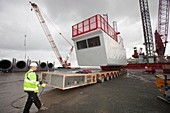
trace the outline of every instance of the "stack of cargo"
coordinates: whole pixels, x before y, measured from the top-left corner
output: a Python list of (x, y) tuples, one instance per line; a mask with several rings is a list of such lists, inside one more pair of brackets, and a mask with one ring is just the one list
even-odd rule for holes
[(165, 74), (170, 74), (170, 64), (167, 63), (167, 64), (162, 65), (163, 71)]
[(39, 61), (38, 65), (39, 64), (38, 70), (43, 71), (47, 70), (47, 63), (42, 61)]
[(51, 62), (47, 61), (48, 62), (43, 62), (39, 60), (40, 61), (28, 60), (30, 59), (24, 60), (19, 60), (15, 58), (11, 59), (13, 60), (5, 59), (1, 59), (0, 62), (0, 71), (5, 72), (24, 72), (28, 71), (30, 67), (29, 66), (31, 62), (36, 62), (38, 66), (37, 72), (38, 71), (54, 71), (54, 66), (55, 62)]
[(4, 59), (0, 60), (0, 71), (4, 72), (8, 72), (12, 71), (13, 67), (12, 61), (11, 61), (7, 59)]
[(21, 71), (27, 71), (29, 69), (28, 65), (30, 61), (28, 60), (24, 61), (26, 60), (19, 60), (17, 61), (14, 57), (13, 60), (13, 71), (18, 71), (16, 72)]
[(48, 71), (46, 70), (51, 71), (55, 70), (54, 69), (54, 64), (56, 63), (52, 62), (54, 63), (47, 61), (48, 62), (43, 61), (39, 61), (38, 66), (39, 66), (38, 69), (40, 71)]

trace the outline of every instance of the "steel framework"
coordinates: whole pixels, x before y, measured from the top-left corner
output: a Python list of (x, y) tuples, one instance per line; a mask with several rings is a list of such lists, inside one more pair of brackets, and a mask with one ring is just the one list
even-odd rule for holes
[(141, 15), (142, 19), (143, 28), (144, 38), (144, 43), (146, 51), (147, 59), (148, 57), (149, 56), (154, 56), (154, 47), (153, 38), (151, 24), (150, 15), (149, 13), (148, 0), (139, 0), (140, 8)]
[(72, 46), (68, 55), (66, 58), (66, 60), (63, 60), (59, 51), (56, 45), (50, 32), (44, 19), (41, 13), (37, 4), (33, 3), (30, 2), (31, 5), (35, 12), (38, 19), (45, 34), (54, 52), (58, 60), (63, 67), (71, 66), (70, 65), (70, 63), (67, 63), (67, 61), (69, 57), (69, 56), (73, 50), (73, 46)]
[[(169, 12), (170, 4), (170, 0), (159, 0), (159, 4), (158, 15), (158, 32), (161, 36), (162, 41), (164, 45), (165, 50), (166, 48), (168, 34), (169, 18)], [(165, 51), (164, 49), (163, 56), (165, 52)]]

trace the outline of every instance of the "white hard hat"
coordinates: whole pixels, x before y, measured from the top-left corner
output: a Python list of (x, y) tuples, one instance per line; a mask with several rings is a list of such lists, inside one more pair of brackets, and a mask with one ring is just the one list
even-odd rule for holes
[(33, 62), (29, 65), (32, 67), (35, 66), (33, 67), (38, 67), (37, 63)]

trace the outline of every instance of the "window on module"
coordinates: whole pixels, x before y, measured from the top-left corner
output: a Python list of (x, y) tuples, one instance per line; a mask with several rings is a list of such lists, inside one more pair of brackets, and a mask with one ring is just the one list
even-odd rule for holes
[(77, 48), (78, 50), (82, 49), (87, 48), (87, 45), (86, 40), (82, 40), (82, 41), (77, 42)]
[(87, 40), (89, 48), (90, 47), (100, 46), (100, 41), (99, 36), (95, 37), (94, 37)]

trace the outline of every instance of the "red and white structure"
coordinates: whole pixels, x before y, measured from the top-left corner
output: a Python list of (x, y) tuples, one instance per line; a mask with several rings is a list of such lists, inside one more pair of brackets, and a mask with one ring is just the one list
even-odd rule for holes
[(108, 23), (101, 15), (97, 14), (97, 15), (91, 17), (83, 21), (72, 26), (72, 39), (74, 42), (77, 59), (80, 66), (118, 66), (127, 65), (126, 54), (125, 48), (123, 47), (122, 40), (119, 40), (119, 32), (115, 32), (117, 31), (108, 24)]

